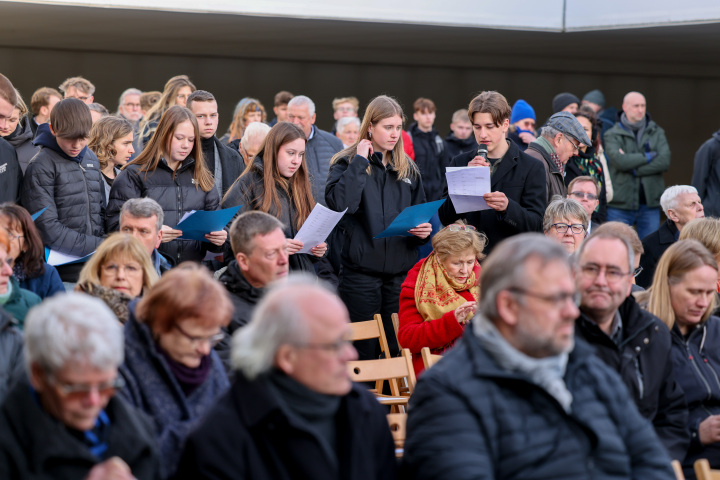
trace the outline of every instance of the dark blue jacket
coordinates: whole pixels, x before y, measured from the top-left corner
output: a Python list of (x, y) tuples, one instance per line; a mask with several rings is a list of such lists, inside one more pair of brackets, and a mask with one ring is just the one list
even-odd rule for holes
[(581, 340), (577, 340), (569, 359), (564, 379), (573, 399), (569, 415), (552, 396), (522, 375), (501, 369), (482, 347), (471, 328), (467, 328), (461, 343), (437, 364), (423, 374), (410, 401), (404, 459), (414, 479), (501, 479), (505, 480), (562, 479), (674, 479), (669, 458), (656, 436), (650, 423), (639, 414), (619, 376), (593, 355), (591, 348)]
[(712, 316), (705, 322), (696, 328), (685, 339), (676, 324), (671, 331), (672, 345), (671, 352), (677, 380), (684, 391), (689, 410), (688, 425), (691, 435), (690, 448), (683, 464), (687, 478), (694, 478), (693, 465), (694, 461), (700, 458), (708, 458), (712, 468), (720, 469), (720, 442), (710, 445), (702, 445), (699, 440), (698, 429), (701, 422), (711, 415), (720, 415), (720, 318)]
[(189, 432), (197, 425), (200, 418), (216, 401), (218, 397), (228, 389), (229, 383), (224, 367), (216, 353), (211, 351), (212, 367), (204, 383), (195, 390), (187, 397), (162, 355), (158, 350), (149, 327), (138, 322), (131, 310), (130, 317), (125, 326), (125, 362), (120, 368), (120, 373), (127, 385), (118, 393), (131, 404), (151, 416), (155, 422), (156, 434), (161, 454), (165, 476), (173, 473), (179, 460), (182, 446)]
[(694, 160), (694, 167), (692, 179), (692, 185), (697, 189), (705, 211), (706, 216), (711, 216), (716, 217), (720, 216), (720, 165), (717, 164), (720, 162), (720, 131), (718, 131), (697, 150)]
[(42, 299), (47, 298), (59, 292), (66, 292), (65, 287), (55, 267), (46, 263), (44, 265), (44, 271), (42, 274), (30, 278), (26, 275), (19, 283), (20, 287), (36, 294)]

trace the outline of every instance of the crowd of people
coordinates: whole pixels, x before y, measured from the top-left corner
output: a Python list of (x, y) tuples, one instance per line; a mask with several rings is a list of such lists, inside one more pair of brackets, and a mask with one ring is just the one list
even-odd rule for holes
[[(39, 88), (26, 103), (7, 77), (0, 76), (0, 477), (89, 479), (494, 478), (675, 478), (669, 461), (679, 460), (687, 478), (694, 478), (693, 462), (704, 457), (720, 469), (720, 319), (714, 315), (720, 293), (720, 220), (704, 216), (720, 210), (717, 134), (697, 150), (693, 185), (664, 186), (672, 155), (663, 129), (651, 119), (642, 93), (628, 92), (619, 110), (609, 106), (599, 89), (580, 97), (564, 91), (551, 100), (553, 114), (543, 122), (529, 103), (519, 98), (512, 106), (500, 92), (485, 90), (452, 114), (448, 135), (438, 132), (435, 103), (426, 97), (415, 100), (410, 124), (398, 100), (381, 94), (362, 107), (355, 96), (333, 99), (333, 131), (318, 129), (314, 100), (282, 90), (275, 96), (272, 113), (255, 97), (238, 101), (228, 132), (220, 134), (217, 98), (182, 74), (169, 79), (161, 92), (123, 91), (115, 114), (94, 101), (95, 86), (83, 77), (69, 78), (57, 88)], [(365, 385), (350, 382), (347, 362), (396, 355), (408, 348), (419, 383), (410, 398), (405, 456), (398, 462), (384, 409)], [(477, 209), (458, 208), (450, 197), (447, 168), (485, 167), (491, 184)], [(317, 204), (344, 214), (325, 242), (307, 245), (295, 238)], [(443, 200), (436, 214), (399, 235), (377, 238), (406, 208)], [(178, 225), (191, 212), (238, 209), (226, 227), (187, 233)], [(347, 341), (351, 323), (370, 319), (380, 313), (390, 351), (381, 352), (378, 340)], [(443, 359), (427, 371), (420, 352), (426, 347)]]

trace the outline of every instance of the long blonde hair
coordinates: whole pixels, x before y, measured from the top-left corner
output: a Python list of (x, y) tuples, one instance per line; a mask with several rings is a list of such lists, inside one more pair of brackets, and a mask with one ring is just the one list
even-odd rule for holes
[[(670, 286), (679, 283), (687, 273), (703, 266), (709, 266), (718, 271), (718, 266), (712, 254), (697, 240), (687, 239), (676, 242), (667, 249), (660, 259), (654, 274), (652, 286), (646, 292), (639, 292), (636, 297), (640, 303), (647, 303), (646, 310), (660, 318), (670, 329), (674, 325), (676, 318), (671, 299)], [(715, 294), (703, 315), (701, 321), (704, 322), (711, 314), (715, 307)]]
[(158, 121), (169, 108), (177, 104), (177, 96), (180, 89), (187, 86), (194, 92), (196, 88), (187, 75), (179, 75), (169, 79), (166, 83), (160, 99), (151, 106), (146, 113), (139, 126), (139, 131), (146, 135), (150, 135), (154, 133), (155, 129), (149, 129), (145, 132), (147, 125), (154, 121)]
[[(380, 121), (397, 115), (404, 122), (405, 118), (401, 107), (397, 101), (389, 96), (382, 95), (373, 99), (368, 105), (363, 118), (358, 138), (354, 144), (336, 154), (331, 161), (331, 165), (337, 162), (339, 159), (347, 157), (351, 161), (357, 153), (357, 147), (359, 142), (364, 139), (370, 139), (368, 133), (370, 125), (375, 125)], [(403, 142), (401, 135), (393, 150), (384, 152), (383, 159), (397, 171), (399, 181), (408, 178), (416, 179), (419, 175), (419, 170), (413, 161), (405, 154)], [(367, 169), (368, 174), (372, 173), (369, 165)]]

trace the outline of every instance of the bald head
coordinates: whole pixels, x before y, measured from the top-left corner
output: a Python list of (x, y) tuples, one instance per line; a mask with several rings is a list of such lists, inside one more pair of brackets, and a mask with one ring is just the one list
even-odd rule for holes
[(626, 94), (624, 98), (622, 108), (626, 116), (631, 123), (637, 123), (644, 119), (646, 114), (646, 102), (645, 98), (641, 93), (632, 91)]

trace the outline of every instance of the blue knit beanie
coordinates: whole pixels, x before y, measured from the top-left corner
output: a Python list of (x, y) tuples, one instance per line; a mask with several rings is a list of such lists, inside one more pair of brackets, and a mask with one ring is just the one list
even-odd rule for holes
[(529, 118), (536, 120), (535, 110), (524, 100), (521, 99), (516, 101), (512, 108), (512, 111), (510, 120), (510, 124), (513, 124), (519, 121), (524, 119)]

